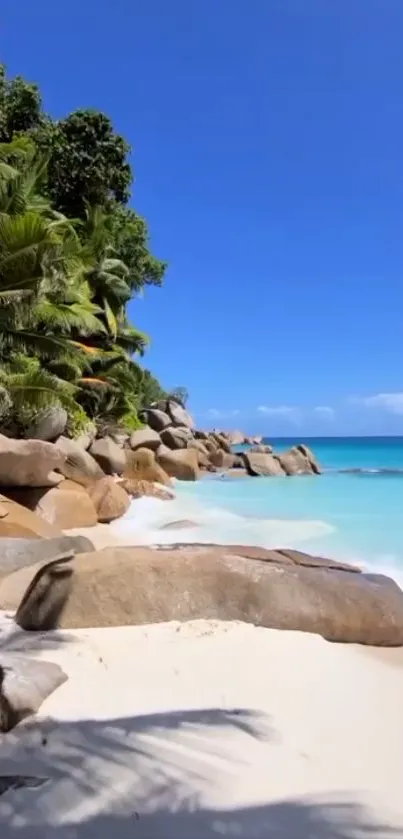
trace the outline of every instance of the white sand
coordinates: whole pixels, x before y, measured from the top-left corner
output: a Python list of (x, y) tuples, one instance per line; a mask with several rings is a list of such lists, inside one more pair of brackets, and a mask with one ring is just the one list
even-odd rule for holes
[(36, 789), (8, 790), (0, 799), (0, 839), (223, 839), (387, 839), (403, 837), (403, 672), (401, 652), (372, 656), (359, 648), (329, 644), (317, 636), (256, 628), (244, 624), (198, 621), (192, 623), (48, 633), (40, 638), (30, 634), (31, 654), (60, 663), (71, 678), (44, 703), (40, 716), (20, 726), (2, 740), (1, 774), (37, 775), (51, 780)]

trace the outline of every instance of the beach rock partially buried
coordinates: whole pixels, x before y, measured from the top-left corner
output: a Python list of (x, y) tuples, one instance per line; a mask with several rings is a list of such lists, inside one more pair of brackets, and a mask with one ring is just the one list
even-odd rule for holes
[(27, 658), (21, 655), (1, 653), (0, 658), (0, 732), (7, 732), (16, 726), (20, 720), (37, 712), (45, 699), (67, 680), (67, 676), (57, 664), (49, 662)]
[(95, 482), (92, 486), (88, 488), (88, 493), (95, 509), (98, 521), (102, 523), (108, 523), (121, 517), (126, 513), (130, 506), (130, 497), (123, 487), (117, 483), (111, 476), (107, 476)]
[(269, 453), (262, 453), (251, 450), (250, 451), (242, 453), (242, 458), (248, 474), (252, 476), (284, 476), (285, 472), (282, 467), (277, 457)]
[(28, 508), (43, 520), (56, 527), (60, 531), (65, 529), (94, 526), (97, 522), (97, 515), (93, 504), (85, 488), (75, 482), (66, 479), (58, 486), (47, 489), (31, 488), (16, 488), (4, 490), (13, 500)]
[(2, 514), (0, 517), (0, 537), (39, 538), (49, 538), (61, 535), (60, 530), (53, 525), (47, 522), (35, 513), (15, 501), (4, 495), (0, 495), (0, 501)]
[(115, 441), (109, 437), (105, 437), (95, 440), (91, 445), (89, 451), (90, 455), (95, 459), (103, 471), (107, 475), (111, 475), (115, 474), (120, 475), (124, 472), (126, 461), (125, 453)]
[(15, 538), (0, 538), (0, 578), (8, 575), (21, 568), (46, 563), (63, 558), (67, 560), (69, 556), (73, 557), (77, 553), (93, 551), (94, 547), (90, 540), (83, 536), (71, 536), (63, 535), (58, 537), (43, 539)]
[[(94, 481), (104, 476), (104, 472), (94, 458), (84, 449), (77, 442), (66, 437), (62, 436), (57, 440), (57, 449), (61, 451), (65, 455), (63, 464), (61, 470), (65, 477), (83, 486), (88, 486)], [(56, 443), (54, 447), (56, 450)]]
[(0, 435), (0, 486), (46, 487), (55, 486), (63, 480), (62, 469), (67, 456), (51, 443), (38, 440), (17, 440)]
[(393, 581), (384, 576), (362, 574), (354, 568), (294, 551), (274, 551), (238, 546), (179, 545), (176, 549), (111, 548), (78, 556), (70, 564), (71, 576), (62, 577), (60, 564), (53, 563), (39, 570), (33, 580), (35, 569), (24, 569), (7, 577), (0, 586), (0, 608), (17, 608), (16, 621), (24, 629), (40, 629), (58, 625), (65, 628), (143, 624), (174, 620), (184, 621), (203, 618), (209, 619), (246, 621), (264, 627), (312, 632), (329, 640), (383, 646), (403, 646), (403, 593)]

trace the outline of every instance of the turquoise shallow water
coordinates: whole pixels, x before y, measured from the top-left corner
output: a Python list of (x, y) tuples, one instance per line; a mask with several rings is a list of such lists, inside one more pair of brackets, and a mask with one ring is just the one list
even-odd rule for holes
[[(325, 471), (322, 476), (298, 476), (291, 478), (250, 478), (242, 479), (211, 477), (194, 484), (178, 484), (178, 493), (188, 516), (198, 504), (205, 512), (203, 540), (240, 541), (270, 546), (293, 546), (356, 562), (391, 573), (401, 584), (403, 580), (403, 437), (395, 438), (317, 438), (304, 440), (313, 450)], [(282, 438), (266, 440), (277, 450), (286, 449), (300, 440)], [(370, 470), (351, 474), (337, 471), (345, 469)], [(402, 470), (386, 472), (381, 470)]]

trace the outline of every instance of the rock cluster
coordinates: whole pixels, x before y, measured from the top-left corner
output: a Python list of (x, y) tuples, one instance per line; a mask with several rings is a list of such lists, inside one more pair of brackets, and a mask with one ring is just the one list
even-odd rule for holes
[(142, 420), (148, 424), (130, 435), (119, 431), (97, 438), (95, 428), (73, 440), (62, 434), (53, 439), (63, 426), (65, 415), (63, 410), (44, 413), (32, 427), (33, 439), (14, 439), (0, 435), (0, 536), (19, 537), (52, 537), (67, 529), (93, 526), (98, 522), (108, 523), (124, 515), (132, 498), (145, 494), (167, 499), (172, 495), (162, 487), (169, 487), (172, 479), (195, 481), (205, 472), (236, 470), (234, 474), (257, 476), (281, 476), (301, 474), (318, 474), (320, 470), (313, 454), (307, 447), (300, 445), (280, 454), (274, 453), (270, 446), (261, 445), (261, 438), (254, 438), (250, 450), (234, 454), (232, 446), (239, 442), (252, 441), (240, 432), (198, 431), (190, 414), (173, 399), (166, 399), (150, 407), (142, 413)]

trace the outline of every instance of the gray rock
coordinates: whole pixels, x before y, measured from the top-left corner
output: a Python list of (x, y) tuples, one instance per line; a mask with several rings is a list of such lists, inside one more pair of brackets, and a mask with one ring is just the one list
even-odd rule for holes
[(28, 429), (25, 438), (36, 439), (52, 442), (65, 432), (68, 416), (67, 411), (60, 406), (53, 406), (42, 411)]
[(21, 719), (37, 712), (45, 699), (67, 680), (67, 676), (57, 664), (28, 658), (21, 655), (1, 653), (0, 658), (0, 731), (5, 732), (15, 727)]
[(148, 408), (140, 413), (140, 418), (149, 425), (151, 429), (155, 431), (160, 432), (164, 429), (172, 425), (172, 420), (165, 412), (160, 410), (156, 408)]
[(146, 427), (135, 431), (131, 434), (130, 441), (130, 446), (133, 451), (139, 448), (146, 448), (155, 451), (159, 448), (161, 440), (158, 432), (149, 427)]
[(173, 400), (169, 400), (167, 404), (167, 414), (171, 417), (172, 421), (175, 426), (185, 426), (192, 430), (196, 427), (193, 419), (189, 413), (181, 406)]
[(169, 448), (173, 450), (186, 448), (189, 441), (192, 437), (190, 430), (186, 427), (171, 427), (162, 431), (160, 436), (163, 443)]
[(72, 557), (77, 554), (93, 550), (92, 542), (84, 536), (61, 536), (53, 538), (41, 539), (17, 538), (0, 537), (0, 577), (7, 575), (20, 568), (44, 562)]
[(120, 475), (124, 472), (126, 461), (125, 453), (116, 442), (109, 437), (104, 437), (93, 442), (89, 450), (90, 455), (95, 459), (106, 475), (110, 475), (115, 474)]
[[(54, 447), (56, 451), (60, 450), (64, 455), (64, 461), (60, 470), (65, 477), (84, 486), (88, 486), (94, 481), (104, 476), (104, 472), (94, 458), (87, 452), (75, 441), (63, 436), (61, 436)], [(45, 446), (51, 444), (41, 444)]]
[(62, 474), (57, 474), (56, 469), (61, 473), (66, 459), (66, 454), (51, 443), (39, 440), (17, 440), (0, 435), (0, 486), (45, 487), (55, 486), (63, 480)]

